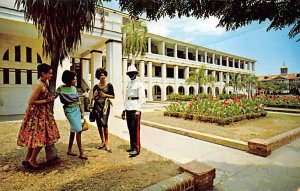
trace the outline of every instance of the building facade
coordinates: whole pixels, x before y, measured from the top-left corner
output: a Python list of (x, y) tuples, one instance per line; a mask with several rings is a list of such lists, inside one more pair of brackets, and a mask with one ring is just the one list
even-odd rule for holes
[[(143, 56), (137, 57), (136, 66), (140, 73), (140, 79), (145, 85), (147, 100), (165, 100), (170, 93), (180, 93), (185, 95), (198, 93), (198, 88), (196, 84), (188, 84), (186, 81), (191, 71), (196, 70), (203, 65), (206, 69), (206, 74), (215, 76), (217, 80), (213, 86), (206, 85), (200, 86), (200, 92), (216, 95), (223, 93), (232, 93), (232, 87), (224, 85), (230, 81), (230, 73), (255, 74), (255, 60), (214, 50), (199, 46), (149, 33), (147, 45), (148, 49), (147, 53)], [(23, 114), (27, 106), (27, 102), (31, 92), (32, 85), (37, 79), (37, 65), (41, 63), (50, 63), (50, 58), (43, 57), (42, 50), (42, 40), (34, 26), (30, 23), (25, 22), (23, 13), (14, 8), (14, 1), (6, 0), (0, 1), (0, 100), (0, 115)], [(102, 34), (99, 16), (96, 16), (95, 26), (92, 33), (82, 33), (82, 44), (74, 53), (64, 60), (62, 66), (58, 67), (57, 86), (62, 85), (61, 78), (62, 72), (67, 69), (76, 71), (78, 80), (78, 88), (86, 89), (87, 87), (91, 88), (98, 82), (95, 78), (95, 70), (100, 67), (105, 67), (108, 72), (108, 81), (114, 85), (116, 95), (115, 106), (121, 106), (123, 101), (124, 90), (129, 79), (125, 74), (128, 66), (131, 62), (131, 58), (122, 57), (122, 37), (121, 28), (128, 20), (128, 15), (111, 9), (105, 8), (105, 22)], [(61, 105), (56, 100), (54, 108), (61, 108)], [(245, 89), (239, 93), (245, 93)]]
[(257, 93), (260, 94), (292, 94), (299, 95), (300, 89), (300, 73), (288, 73), (288, 67), (286, 67), (284, 63), (283, 65), (280, 69), (280, 74), (269, 75), (261, 76), (257, 76), (258, 81), (262, 84), (258, 88)]

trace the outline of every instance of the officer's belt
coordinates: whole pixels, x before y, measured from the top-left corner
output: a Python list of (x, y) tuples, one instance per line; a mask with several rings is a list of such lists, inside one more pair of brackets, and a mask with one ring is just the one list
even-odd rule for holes
[(128, 100), (138, 100), (140, 98), (138, 97), (128, 97)]

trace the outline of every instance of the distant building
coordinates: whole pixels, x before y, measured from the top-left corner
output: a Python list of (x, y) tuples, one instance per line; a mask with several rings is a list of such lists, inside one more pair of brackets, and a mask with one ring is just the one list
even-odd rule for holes
[[(299, 94), (300, 88), (300, 73), (295, 73), (289, 74), (288, 71), (288, 67), (286, 67), (284, 63), (283, 65), (280, 69), (280, 74), (275, 75), (257, 76), (259, 82), (261, 82), (264, 84), (259, 87), (257, 92), (259, 93), (257, 94), (275, 94), (273, 93), (280, 94)], [(263, 86), (264, 85), (265, 89)]]

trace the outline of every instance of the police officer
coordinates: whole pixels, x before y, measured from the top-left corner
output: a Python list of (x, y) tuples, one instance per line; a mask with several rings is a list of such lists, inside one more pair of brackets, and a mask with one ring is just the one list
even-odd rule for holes
[(126, 89), (124, 106), (125, 110), (122, 113), (122, 119), (124, 120), (126, 114), (127, 125), (129, 130), (130, 140), (130, 148), (125, 151), (129, 152), (130, 157), (134, 157), (140, 154), (140, 125), (141, 113), (141, 109), (145, 101), (145, 92), (143, 83), (139, 81), (136, 77), (137, 77), (138, 72), (135, 66), (134, 65), (130, 65), (126, 74), (128, 75), (131, 80), (128, 84)]

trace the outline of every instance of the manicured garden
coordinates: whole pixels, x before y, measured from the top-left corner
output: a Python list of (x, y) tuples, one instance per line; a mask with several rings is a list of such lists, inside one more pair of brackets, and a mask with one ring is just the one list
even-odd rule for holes
[(247, 119), (252, 119), (262, 117), (266, 117), (267, 113), (264, 109), (263, 103), (261, 99), (249, 99), (243, 95), (243, 97), (233, 96), (233, 99), (222, 99), (209, 97), (205, 97), (202, 95), (195, 97), (189, 101), (182, 101), (172, 102), (166, 109), (164, 113), (165, 116), (177, 117), (181, 117), (185, 119), (192, 119), (196, 120), (209, 122), (216, 123), (220, 125), (227, 125), (231, 123)]

